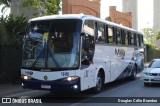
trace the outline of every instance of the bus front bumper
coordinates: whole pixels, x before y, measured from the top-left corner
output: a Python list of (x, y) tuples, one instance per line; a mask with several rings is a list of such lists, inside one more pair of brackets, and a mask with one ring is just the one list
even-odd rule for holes
[(24, 89), (28, 89), (43, 90), (49, 90), (55, 92), (79, 92), (81, 91), (80, 87), (81, 89), (80, 84), (80, 78), (77, 79), (73, 81), (47, 81), (31, 80), (23, 80), (22, 78), (22, 86)]

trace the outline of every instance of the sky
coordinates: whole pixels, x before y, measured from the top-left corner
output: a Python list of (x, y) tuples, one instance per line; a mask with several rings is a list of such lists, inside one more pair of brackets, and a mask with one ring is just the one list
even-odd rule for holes
[(138, 24), (139, 28), (140, 29), (146, 27), (152, 28), (153, 26), (153, 0), (138, 0), (138, 7), (139, 9), (138, 14), (139, 22), (138, 20), (139, 26)]
[(116, 9), (121, 12), (122, 12), (122, 0), (101, 0), (101, 18), (104, 19), (108, 16), (109, 16), (109, 6), (116, 6), (117, 8)]
[[(153, 0), (138, 0), (138, 30), (140, 30), (147, 27), (152, 28), (153, 26), (153, 2), (152, 4)], [(101, 0), (101, 18), (104, 19), (108, 16), (109, 16), (109, 6), (115, 6), (117, 7), (117, 11), (123, 12), (122, 11), (122, 0)], [(9, 14), (10, 10), (9, 8), (6, 12), (6, 15)], [(1, 11), (0, 10), (0, 15), (2, 15)]]

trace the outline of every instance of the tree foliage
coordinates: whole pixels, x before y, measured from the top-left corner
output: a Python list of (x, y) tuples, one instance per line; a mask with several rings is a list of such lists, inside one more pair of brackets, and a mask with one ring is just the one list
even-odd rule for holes
[(160, 38), (160, 30), (158, 30), (155, 32), (156, 40), (159, 40)]
[(153, 30), (150, 28), (145, 28), (142, 30), (144, 34), (144, 37), (145, 43), (150, 44), (154, 44), (155, 39), (155, 35), (153, 34)]
[(11, 15), (4, 17), (5, 16), (1, 16), (0, 19), (0, 27), (3, 29), (0, 29), (4, 32), (2, 33), (4, 34), (0, 33), (0, 38), (3, 39), (7, 39), (7, 44), (13, 44), (17, 43), (17, 36), (16, 36), (18, 32), (21, 32), (25, 30), (27, 24), (27, 20), (26, 17), (22, 16), (24, 15), (18, 16)]
[(60, 5), (61, 0), (24, 0), (22, 4), (22, 7), (32, 8), (33, 9), (38, 10), (38, 13), (34, 13), (34, 15), (43, 16), (43, 15), (47, 15), (58, 14), (59, 11), (61, 10)]
[(5, 10), (11, 6), (11, 0), (1, 0), (0, 3), (0, 5), (4, 5), (1, 10), (2, 13), (6, 11)]

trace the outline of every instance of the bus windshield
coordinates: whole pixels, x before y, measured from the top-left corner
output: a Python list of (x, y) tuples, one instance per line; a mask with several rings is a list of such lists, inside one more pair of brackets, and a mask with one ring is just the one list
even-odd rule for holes
[(81, 21), (77, 19), (58, 19), (54, 20), (50, 20), (36, 21), (31, 21), (27, 29), (23, 47), (23, 59), (22, 66), (23, 68), (40, 69), (46, 68), (51, 69), (78, 68), (79, 64), (79, 49), (80, 41)]

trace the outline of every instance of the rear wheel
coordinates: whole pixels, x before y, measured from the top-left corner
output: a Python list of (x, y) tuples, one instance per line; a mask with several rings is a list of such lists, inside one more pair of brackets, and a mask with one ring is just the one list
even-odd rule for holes
[(132, 79), (130, 80), (135, 80), (136, 79), (137, 69), (136, 65), (135, 64), (132, 70), (132, 74), (130, 78)]
[(103, 85), (103, 81), (102, 74), (99, 72), (97, 76), (96, 83), (96, 87), (94, 88), (94, 92), (97, 93), (101, 91)]

